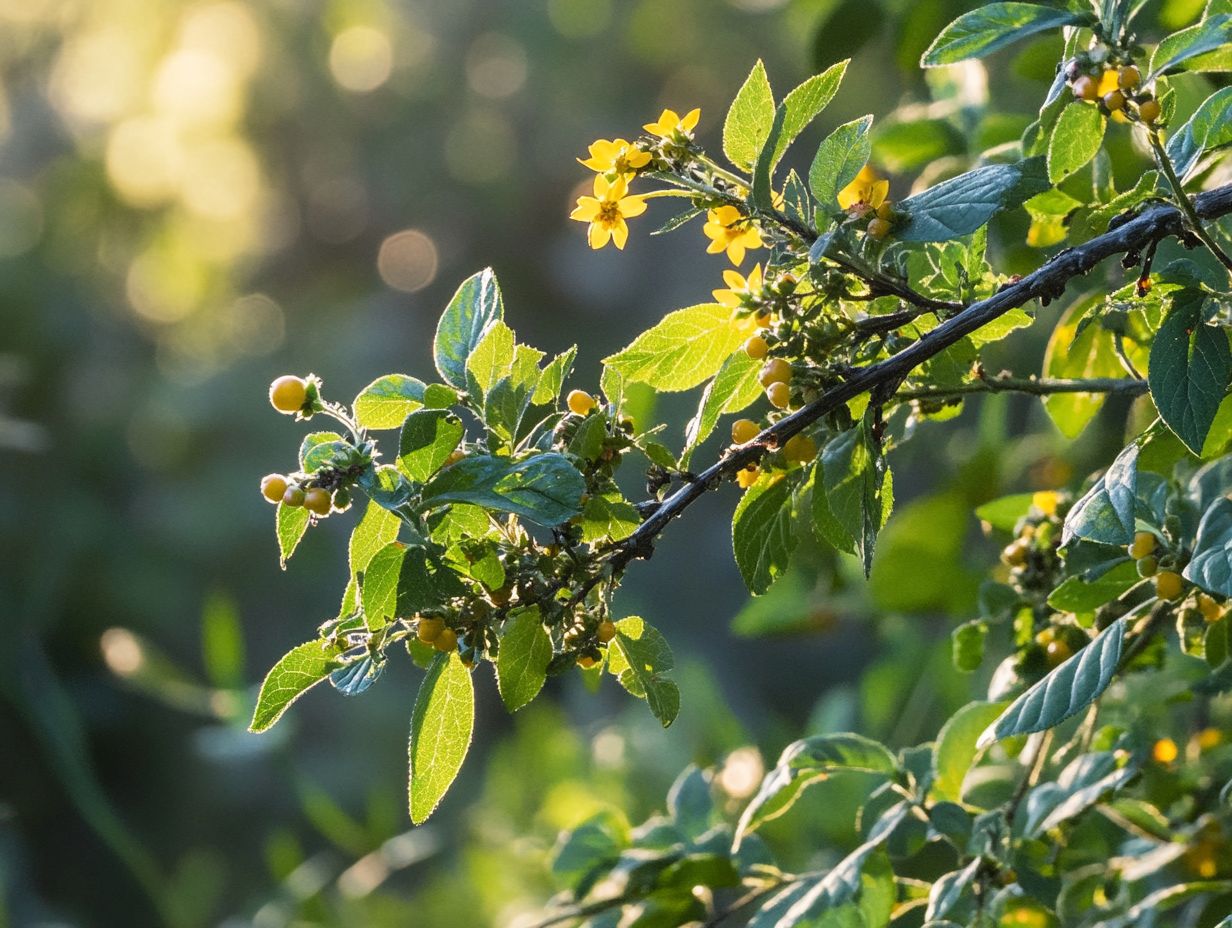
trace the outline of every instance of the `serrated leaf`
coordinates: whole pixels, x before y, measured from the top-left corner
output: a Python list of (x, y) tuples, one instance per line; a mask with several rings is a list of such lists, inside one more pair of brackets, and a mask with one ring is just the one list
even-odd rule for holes
[(1107, 470), (1074, 505), (1066, 516), (1063, 529), (1062, 544), (1067, 546), (1075, 537), (1108, 545), (1127, 545), (1132, 542), (1136, 523), (1137, 468), (1138, 444), (1132, 443), (1120, 453)]
[(513, 613), (504, 628), (496, 661), (496, 673), (499, 692), (506, 707), (510, 712), (516, 711), (532, 701), (542, 688), (546, 679), (546, 671), (553, 653), (551, 640), (542, 623), (542, 616), (537, 605)]
[(424, 383), (415, 378), (400, 374), (390, 374), (378, 378), (359, 392), (352, 405), (357, 424), (364, 428), (376, 430), (398, 428), (408, 414), (424, 405), (426, 387)]
[(372, 556), (364, 571), (360, 587), (361, 599), (368, 627), (374, 630), (386, 624), (386, 620), (396, 615), (398, 592), (407, 546), (398, 542), (390, 542)]
[(489, 325), (466, 359), (466, 372), (468, 376), (468, 384), (472, 395), (482, 399), (495, 384), (503, 378), (509, 377), (513, 368), (516, 341), (514, 332), (502, 321), (496, 320)]
[(474, 691), (470, 673), (456, 651), (436, 657), (421, 684), (413, 709), (409, 747), (409, 806), (412, 822), (419, 825), (431, 815), (459, 772), (472, 738), (474, 719)]
[(263, 732), (275, 724), (289, 706), (309, 689), (319, 683), (342, 665), (339, 648), (326, 640), (314, 640), (298, 646), (282, 657), (269, 671), (262, 684), (249, 730), (253, 732)]
[(1050, 138), (1047, 156), (1048, 176), (1053, 183), (1059, 183), (1089, 163), (1102, 146), (1107, 120), (1096, 105), (1074, 100), (1062, 111)]
[(1177, 174), (1184, 181), (1190, 178), (1201, 163), (1204, 155), (1232, 145), (1232, 87), (1224, 87), (1207, 97), (1186, 123), (1173, 133), (1167, 140), (1166, 150)]
[(321, 446), (335, 445), (343, 440), (339, 433), (331, 431), (310, 432), (301, 442), (298, 458), (301, 470), (310, 473), (318, 469), (329, 455), (329, 451), (321, 452)]
[(820, 145), (809, 170), (809, 189), (822, 209), (828, 213), (836, 211), (838, 193), (854, 180), (863, 166), (869, 161), (872, 151), (872, 141), (869, 133), (874, 119), (868, 115), (839, 126)]
[(557, 453), (542, 453), (517, 461), (484, 455), (471, 455), (437, 473), (422, 489), (420, 508), (427, 510), (449, 503), (470, 503), (491, 510), (516, 514), (546, 526), (560, 525), (579, 512), (586, 481), (566, 457)]
[(934, 751), (934, 777), (931, 789), (934, 799), (957, 802), (961, 801), (963, 783), (977, 753), (977, 741), (986, 728), (998, 718), (1007, 706), (1007, 702), (980, 702), (976, 701), (965, 705), (946, 721), (939, 733)]
[(743, 836), (787, 811), (805, 787), (834, 773), (843, 771), (891, 776), (899, 769), (895, 757), (884, 745), (856, 733), (842, 732), (811, 737), (792, 743), (783, 751), (775, 767), (766, 775), (758, 792), (743, 811), (735, 832), (735, 844), (737, 848)]
[(792, 521), (792, 495), (790, 482), (780, 476), (776, 478), (761, 478), (744, 493), (733, 514), (732, 536), (735, 559), (750, 592), (756, 595), (763, 594), (786, 569), (797, 540)]
[(617, 633), (609, 645), (608, 669), (616, 676), (623, 687), (632, 695), (646, 700), (652, 713), (665, 728), (671, 725), (679, 711), (679, 691), (675, 683), (663, 675), (674, 667), (674, 658), (666, 639), (654, 628), (638, 617), (629, 617), (616, 622)]
[(868, 432), (868, 424), (862, 420), (860, 424), (828, 442), (819, 461), (820, 484), (814, 486), (812, 498), (812, 516), (818, 532), (839, 550), (859, 554), (867, 576), (871, 569), (872, 557), (878, 533), (888, 520), (893, 503), (892, 483), (889, 470)]
[(1193, 556), (1182, 572), (1183, 576), (1209, 593), (1224, 596), (1232, 596), (1232, 501), (1220, 496), (1204, 513), (1197, 529)]
[(487, 268), (463, 282), (449, 302), (439, 321), (434, 340), (434, 356), (437, 370), (448, 385), (460, 390), (467, 389), (466, 372), (466, 361), (490, 326), (503, 318), (503, 305), (498, 284), (491, 268)]
[(396, 539), (402, 522), (396, 514), (369, 500), (363, 516), (352, 532), (349, 543), (349, 556), (350, 572), (352, 577), (364, 571), (377, 552)]
[(411, 480), (422, 483), (427, 481), (444, 466), (460, 443), (464, 434), (464, 427), (460, 418), (448, 410), (419, 410), (406, 418), (400, 433), (398, 467)]
[(643, 383), (662, 391), (675, 391), (691, 389), (717, 373), (724, 362), (743, 342), (742, 330), (733, 323), (731, 308), (719, 304), (702, 304), (671, 312), (655, 326), (640, 335), (628, 346), (616, 354), (604, 359), (605, 366), (621, 374), (626, 380)]
[(758, 154), (754, 170), (751, 195), (754, 202), (767, 206), (772, 205), (773, 197), (771, 187), (774, 170), (787, 148), (830, 102), (838, 90), (850, 60), (845, 60), (833, 65), (821, 74), (813, 76), (791, 91), (778, 106), (767, 141)]
[(1173, 432), (1196, 454), (1201, 454), (1204, 442), (1232, 379), (1232, 357), (1227, 334), (1222, 327), (1206, 324), (1203, 312), (1207, 298), (1201, 290), (1182, 290), (1173, 297), (1171, 310), (1160, 327), (1151, 348), (1148, 375), (1151, 396), (1161, 417)]
[(306, 532), (312, 516), (304, 507), (290, 507), (279, 501), (276, 511), (276, 533), (280, 554), (280, 566), (285, 570), (288, 561)]
[(961, 16), (946, 26), (921, 57), (921, 67), (929, 68), (985, 56), (1005, 46), (1036, 33), (1069, 25), (1090, 23), (1090, 14), (1029, 3), (1012, 2), (986, 4)]
[(723, 149), (726, 156), (734, 165), (745, 170), (751, 169), (767, 139), (775, 116), (775, 106), (772, 92), (763, 62), (759, 58), (737, 94), (726, 116), (723, 129)]
[(980, 737), (976, 747), (983, 747), (1007, 737), (1041, 731), (1054, 727), (1093, 703), (1108, 687), (1116, 671), (1121, 655), (1125, 629), (1123, 618), (1114, 622), (1086, 647), (1054, 669), (1019, 697)]
[(728, 357), (703, 392), (697, 413), (686, 426), (686, 443), (680, 459), (680, 467), (687, 468), (693, 453), (712, 433), (722, 415), (743, 410), (756, 401), (763, 394), (758, 378), (761, 364), (742, 350), (737, 350)]
[(898, 207), (909, 219), (894, 232), (897, 239), (910, 242), (942, 242), (973, 233), (986, 224), (1001, 209), (1015, 208), (1050, 187), (1043, 158), (1031, 158), (1013, 165), (997, 164), (984, 166), (942, 182), (901, 202)]
[(642, 520), (635, 506), (617, 495), (595, 495), (588, 498), (583, 506), (581, 526), (583, 541), (589, 544), (604, 541), (618, 541), (627, 537), (638, 528)]
[(1186, 60), (1216, 49), (1232, 41), (1232, 14), (1225, 13), (1207, 18), (1192, 27), (1172, 33), (1160, 42), (1151, 56), (1149, 73), (1143, 81), (1148, 83), (1160, 75)]

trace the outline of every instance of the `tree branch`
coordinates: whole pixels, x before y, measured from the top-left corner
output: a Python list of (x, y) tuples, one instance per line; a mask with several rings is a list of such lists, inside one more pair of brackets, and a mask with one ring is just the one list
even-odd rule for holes
[(1016, 392), (1039, 396), (1067, 393), (1097, 393), (1138, 395), (1149, 390), (1146, 380), (1130, 378), (1092, 378), (1084, 379), (1018, 378), (1005, 373), (994, 377), (985, 377), (970, 383), (948, 387), (899, 390), (891, 401), (910, 401), (924, 399), (938, 399), (955, 398), (965, 395), (985, 393)]
[[(719, 460), (663, 501), (635, 532), (609, 549), (608, 564), (613, 571), (620, 570), (634, 559), (651, 557), (657, 536), (702, 495), (781, 444), (857, 396), (900, 383), (916, 367), (1007, 312), (1037, 299), (1046, 303), (1062, 295), (1069, 281), (1086, 273), (1111, 256), (1140, 250), (1165, 238), (1181, 234), (1186, 229), (1185, 215), (1174, 205), (1157, 205), (1079, 246), (1060, 252), (1036, 271), (1008, 285), (986, 299), (973, 304), (937, 326), (908, 347), (883, 361), (855, 370), (848, 379), (809, 404), (773, 424), (747, 444), (729, 448)], [(1211, 219), (1232, 213), (1232, 184), (1197, 195), (1192, 203), (1196, 217)]]

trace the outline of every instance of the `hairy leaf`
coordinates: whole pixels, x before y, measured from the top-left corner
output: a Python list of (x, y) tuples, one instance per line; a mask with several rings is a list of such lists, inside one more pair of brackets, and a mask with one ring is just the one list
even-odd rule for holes
[(464, 434), (464, 427), (460, 418), (452, 412), (434, 409), (415, 412), (406, 418), (400, 434), (398, 468), (411, 480), (422, 483), (430, 479), (448, 460), (461, 441)]
[(652, 713), (665, 728), (671, 725), (679, 712), (680, 696), (676, 684), (663, 675), (674, 667), (674, 658), (667, 642), (657, 630), (638, 617), (629, 617), (616, 622), (617, 634), (609, 646), (608, 669), (616, 676), (623, 687), (633, 695), (646, 700)]
[(490, 326), (503, 318), (503, 305), (500, 290), (494, 273), (490, 267), (465, 280), (455, 293), (439, 320), (434, 342), (434, 356), (438, 372), (448, 384), (458, 389), (466, 389), (466, 362)]
[(908, 216), (906, 223), (894, 233), (897, 239), (910, 242), (946, 241), (975, 232), (987, 223), (1001, 209), (1014, 208), (1050, 187), (1043, 158), (1031, 158), (1013, 165), (1001, 164), (987, 165), (942, 182), (901, 202), (899, 209)]
[(934, 778), (931, 791), (937, 799), (958, 802), (962, 799), (962, 785), (977, 753), (977, 743), (981, 734), (1000, 716), (1007, 706), (1006, 702), (972, 702), (962, 707), (944, 724), (939, 733), (934, 751)]
[(352, 404), (356, 422), (363, 428), (378, 430), (397, 428), (409, 413), (424, 406), (426, 388), (424, 383), (415, 378), (400, 374), (389, 374), (376, 379), (358, 394)]
[(470, 745), (474, 720), (474, 695), (471, 675), (456, 651), (437, 656), (420, 686), (412, 714), (409, 747), (409, 807), (412, 822), (419, 825), (431, 815), (457, 775)]
[(732, 537), (735, 559), (750, 592), (756, 595), (763, 594), (786, 569), (796, 542), (792, 521), (792, 495), (790, 483), (782, 477), (760, 479), (745, 492), (733, 514)]
[(542, 623), (542, 617), (538, 606), (532, 606), (514, 613), (506, 624), (500, 640), (500, 648), (495, 662), (498, 687), (502, 699), (510, 712), (516, 711), (532, 701), (544, 685), (547, 667), (553, 652), (550, 638)]
[(289, 706), (309, 689), (319, 683), (342, 665), (339, 646), (324, 640), (314, 640), (298, 646), (282, 657), (269, 671), (262, 684), (249, 730), (253, 732), (263, 732), (275, 724)]
[(809, 171), (809, 188), (822, 209), (829, 213), (836, 211), (838, 193), (854, 180), (863, 166), (868, 162), (872, 151), (870, 133), (873, 117), (868, 115), (839, 126), (820, 144)]
[(972, 58), (983, 57), (1007, 45), (1039, 32), (1059, 28), (1063, 26), (1088, 23), (1091, 19), (1090, 14), (1029, 3), (1011, 2), (986, 4), (961, 16), (946, 27), (922, 56), (921, 65), (926, 68), (949, 64)]
[(1223, 596), (1232, 596), (1232, 501), (1220, 496), (1204, 513), (1198, 527), (1192, 558), (1182, 571), (1184, 577), (1210, 593)]
[(1232, 14), (1225, 13), (1207, 18), (1192, 27), (1171, 34), (1161, 41), (1152, 55), (1148, 74), (1144, 82), (1149, 82), (1170, 69), (1189, 59), (1213, 50), (1232, 41)]
[(677, 391), (693, 388), (718, 372), (726, 359), (739, 347), (743, 340), (743, 331), (733, 323), (731, 308), (718, 304), (701, 304), (669, 313), (655, 326), (640, 335), (628, 346), (616, 354), (604, 359), (604, 364), (624, 376), (628, 381), (640, 382), (663, 391)]
[(1102, 146), (1107, 121), (1096, 105), (1075, 100), (1063, 110), (1051, 135), (1047, 155), (1048, 175), (1053, 184), (1059, 183), (1089, 163)]
[(565, 456), (555, 453), (535, 454), (521, 461), (482, 455), (470, 456), (437, 473), (422, 489), (422, 508), (429, 509), (448, 503), (470, 503), (492, 510), (520, 515), (546, 526), (558, 525), (578, 513), (585, 488), (584, 478)]
[(1062, 544), (1067, 546), (1073, 539), (1083, 539), (1109, 545), (1128, 545), (1133, 539), (1136, 522), (1137, 466), (1138, 444), (1132, 443), (1123, 450), (1099, 479), (1074, 505), (1064, 520)]
[(306, 532), (312, 515), (302, 507), (290, 507), (279, 501), (276, 511), (276, 533), (279, 546), (281, 567), (285, 570), (288, 561)]
[(1167, 142), (1166, 151), (1178, 176), (1184, 181), (1194, 174), (1205, 155), (1232, 145), (1232, 87), (1223, 87), (1205, 99), (1186, 123), (1174, 132)]
[(730, 355), (703, 392), (697, 413), (686, 426), (686, 444), (681, 456), (680, 466), (687, 468), (692, 455), (700, 444), (712, 433), (719, 419), (723, 414), (737, 412), (749, 406), (761, 396), (762, 389), (758, 379), (761, 363), (749, 357), (746, 352), (738, 350)]
[(1223, 328), (1206, 324), (1203, 312), (1207, 298), (1201, 290), (1182, 290), (1173, 297), (1171, 310), (1160, 327), (1151, 348), (1148, 377), (1151, 395), (1163, 421), (1195, 454), (1201, 454), (1205, 440), (1232, 379), (1232, 357), (1227, 334)]
[(767, 207), (772, 203), (771, 183), (774, 170), (787, 148), (830, 102), (838, 90), (850, 60), (844, 60), (833, 65), (824, 72), (810, 78), (790, 92), (778, 106), (769, 136), (759, 153), (753, 175), (752, 198)]
[(723, 149), (726, 156), (734, 165), (745, 170), (751, 170), (770, 133), (775, 116), (775, 106), (772, 92), (763, 62), (759, 59), (735, 97), (727, 114), (723, 129)]

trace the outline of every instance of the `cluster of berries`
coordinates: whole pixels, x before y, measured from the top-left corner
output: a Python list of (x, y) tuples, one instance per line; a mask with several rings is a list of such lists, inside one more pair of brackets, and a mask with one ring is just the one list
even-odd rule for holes
[(1101, 43), (1094, 46), (1084, 54), (1070, 60), (1065, 66), (1065, 75), (1075, 99), (1098, 104), (1102, 111), (1150, 125), (1155, 124), (1162, 112), (1160, 103), (1149, 89), (1142, 88), (1142, 75), (1139, 68), (1130, 62), (1117, 66), (1110, 62), (1108, 48)]
[(1165, 600), (1176, 600), (1183, 594), (1186, 584), (1178, 570), (1180, 565), (1178, 556), (1174, 553), (1166, 551), (1161, 552), (1159, 540), (1153, 532), (1138, 531), (1127, 550), (1130, 556), (1135, 559), (1138, 575), (1145, 579), (1152, 577), (1157, 598)]
[[(280, 474), (269, 474), (261, 480), (260, 489), (264, 498), (272, 503), (280, 503), (293, 508), (303, 507), (315, 516), (324, 517), (334, 510), (343, 511), (350, 505), (349, 492), (341, 488), (332, 491), (311, 481)], [(273, 380), (269, 390), (270, 403), (277, 411), (286, 415), (312, 414), (318, 401), (315, 381), (292, 375), (285, 375)]]

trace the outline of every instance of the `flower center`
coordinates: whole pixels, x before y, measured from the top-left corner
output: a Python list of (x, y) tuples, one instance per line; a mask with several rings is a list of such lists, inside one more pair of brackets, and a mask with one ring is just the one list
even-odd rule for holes
[(601, 203), (598, 216), (599, 221), (604, 224), (611, 224), (616, 222), (621, 216), (618, 201), (612, 200), (606, 200)]

